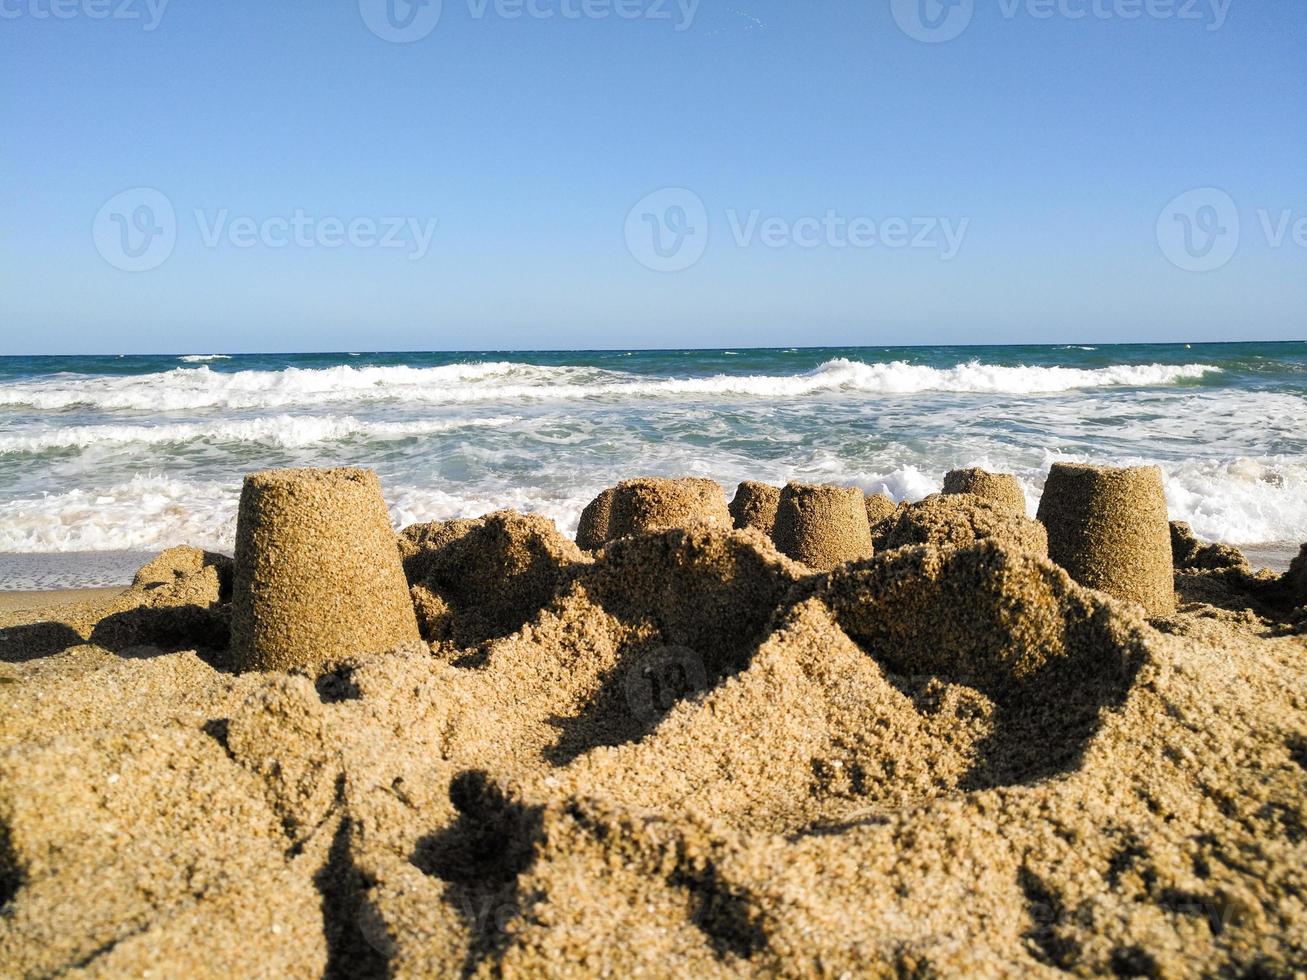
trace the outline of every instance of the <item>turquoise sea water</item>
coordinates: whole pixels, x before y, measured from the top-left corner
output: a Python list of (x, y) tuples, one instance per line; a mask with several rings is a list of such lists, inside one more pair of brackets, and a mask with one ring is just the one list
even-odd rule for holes
[(1153, 462), (1163, 466), (1172, 516), (1190, 521), (1202, 537), (1245, 545), (1285, 545), (1307, 538), (1307, 343), (1202, 345), (853, 348), (669, 351), (42, 357), (0, 358), (0, 553), (141, 551), (185, 542), (230, 549), (241, 475), (256, 468), (297, 465), (367, 465), (379, 470), (396, 523), (480, 514), (501, 507), (544, 513), (570, 532), (583, 505), (604, 486), (637, 474), (710, 475), (732, 489), (740, 479), (833, 481), (914, 500), (938, 488), (948, 468), (975, 464), (1018, 474), (1034, 507), (1051, 461)]

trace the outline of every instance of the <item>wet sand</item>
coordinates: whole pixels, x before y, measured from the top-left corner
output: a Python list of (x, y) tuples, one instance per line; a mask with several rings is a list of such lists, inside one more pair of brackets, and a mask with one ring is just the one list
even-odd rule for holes
[(127, 589), (127, 585), (96, 588), (86, 588), (0, 592), (0, 613), (24, 610), (55, 608), (80, 603), (87, 603), (111, 597)]

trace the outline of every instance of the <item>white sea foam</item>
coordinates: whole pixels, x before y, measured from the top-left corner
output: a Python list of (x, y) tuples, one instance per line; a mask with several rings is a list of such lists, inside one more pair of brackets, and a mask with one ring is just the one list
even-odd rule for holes
[(227, 360), (231, 359), (231, 355), (219, 354), (204, 354), (202, 355), (183, 355), (179, 356), (179, 360), (188, 363), (202, 363), (220, 360)]
[[(0, 503), (0, 552), (37, 552), (149, 550), (185, 543), (224, 550), (232, 548), (240, 482), (202, 482), (157, 475), (139, 476), (103, 490), (80, 490), (13, 499)], [(1300, 541), (1307, 526), (1307, 462), (1280, 458), (1184, 463), (1163, 467), (1170, 517), (1188, 521), (1201, 538), (1237, 544)], [(597, 482), (564, 489), (496, 484), (450, 484), (444, 487), (402, 485), (385, 487), (393, 522), (397, 528), (415, 522), (475, 516), (503, 508), (549, 516), (565, 534), (574, 534), (579, 512), (604, 483)], [(879, 472), (843, 472), (844, 480), (870, 491), (886, 491), (896, 499), (918, 499), (939, 489), (939, 477), (914, 464)], [(1033, 516), (1045, 469), (1009, 467), (1022, 480)], [(819, 465), (801, 471), (767, 470), (761, 474), (776, 484), (788, 479), (826, 479), (832, 475)], [(742, 472), (715, 473), (731, 493)], [(1003, 468), (1002, 460), (979, 460), (995, 468)]]
[(1271, 542), (1300, 543), (1307, 535), (1307, 464), (1280, 460), (1239, 459), (1228, 463), (1206, 462), (1186, 464), (1166, 471), (1166, 491), (1172, 519), (1189, 521), (1196, 534), (1206, 539), (1237, 544)]
[(397, 366), (217, 372), (203, 366), (142, 375), (110, 378), (63, 375), (12, 383), (0, 388), (0, 405), (54, 411), (81, 407), (107, 411), (145, 411), (248, 410), (379, 402), (459, 404), (493, 401), (745, 396), (786, 399), (831, 392), (896, 395), (929, 392), (1009, 394), (1045, 394), (1085, 388), (1165, 386), (1219, 372), (1219, 367), (1201, 364), (1118, 365), (1093, 369), (1052, 366), (1000, 366), (973, 361), (944, 369), (898, 361), (873, 364), (838, 358), (796, 375), (719, 375), (689, 378), (657, 378), (577, 366), (540, 366), (509, 362), (484, 362), (425, 368)]
[[(183, 543), (230, 552), (234, 544), (235, 521), (240, 482), (196, 482), (157, 475), (141, 476), (102, 490), (75, 490), (0, 503), (0, 552), (22, 553), (161, 549)], [(504, 508), (546, 515), (572, 534), (580, 511), (590, 497), (562, 496), (531, 488), (504, 489), (498, 492), (450, 491), (427, 487), (400, 486), (386, 489), (392, 520), (397, 528), (416, 522), (476, 516)]]
[(240, 490), (238, 485), (195, 483), (156, 475), (136, 477), (125, 483), (98, 490), (79, 490), (9, 500), (0, 505), (0, 550), (13, 552), (147, 550), (188, 543), (203, 547), (230, 548), (233, 540), (235, 510)]
[(1188, 363), (1084, 367), (1002, 366), (975, 361), (943, 367), (834, 358), (800, 373), (667, 378), (588, 366), (540, 366), (501, 360), (431, 367), (359, 366), (232, 371), (196, 360), (147, 376), (51, 374), (0, 383), (0, 553), (151, 551), (182, 542), (230, 550), (242, 474), (269, 466), (358, 464), (378, 467), (396, 526), (508, 509), (545, 515), (571, 535), (582, 507), (603, 487), (638, 473), (712, 476), (731, 491), (740, 480), (835, 482), (914, 501), (936, 491), (947, 469), (973, 464), (1018, 475), (1033, 515), (1048, 467), (1053, 460), (1162, 464), (1171, 517), (1189, 521), (1201, 538), (1251, 546), (1307, 539), (1307, 401), (1297, 384), (1243, 385), (1238, 371), (1218, 380), (1216, 365)]
[(250, 444), (274, 448), (291, 449), (350, 439), (381, 442), (452, 432), (463, 429), (505, 426), (517, 420), (513, 417), (394, 421), (363, 421), (351, 416), (302, 416), (280, 415), (260, 418), (149, 425), (123, 425), (113, 424), (74, 426), (0, 434), (0, 455), (120, 444), (179, 445), (195, 442), (218, 444)]

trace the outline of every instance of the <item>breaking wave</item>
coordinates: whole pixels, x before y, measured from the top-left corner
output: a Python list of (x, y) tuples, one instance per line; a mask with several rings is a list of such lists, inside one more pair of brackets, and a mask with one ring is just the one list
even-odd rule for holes
[(1054, 393), (1086, 388), (1165, 386), (1198, 379), (1222, 369), (1204, 364), (1117, 365), (1098, 368), (1050, 366), (1004, 366), (973, 361), (945, 368), (896, 361), (872, 364), (838, 357), (805, 372), (789, 375), (720, 375), (684, 378), (657, 378), (596, 368), (487, 362), (426, 367), (380, 366), (221, 372), (203, 366), (132, 376), (90, 379), (79, 375), (60, 375), (13, 383), (0, 390), (0, 405), (51, 411), (79, 408), (112, 411), (256, 410), (355, 403), (413, 402), (437, 405), (496, 401), (735, 396), (783, 399), (838, 392), (893, 395), (926, 392), (1017, 394)]
[(111, 424), (61, 427), (27, 434), (0, 434), (0, 454), (35, 453), (121, 444), (176, 445), (198, 442), (217, 444), (249, 444), (282, 449), (302, 448), (318, 444), (356, 439), (369, 442), (387, 442), (471, 428), (499, 427), (516, 421), (513, 417), (491, 418), (385, 421), (363, 421), (351, 416), (302, 416), (281, 415), (254, 419), (209, 421), (152, 425), (119, 425)]

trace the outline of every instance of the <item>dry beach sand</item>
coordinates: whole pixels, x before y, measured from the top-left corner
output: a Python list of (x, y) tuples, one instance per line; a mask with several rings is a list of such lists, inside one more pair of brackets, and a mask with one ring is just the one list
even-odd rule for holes
[[(531, 976), (1299, 976), (1307, 961), (1307, 551), (1286, 575), (1253, 571), (1233, 549), (1199, 544), (1184, 526), (1077, 486), (1042, 524), (1018, 509), (1004, 482), (973, 474), (919, 504), (894, 506), (811, 488), (751, 488), (732, 511), (706, 481), (636, 480), (615, 488), (589, 510), (577, 546), (545, 519), (506, 513), (410, 528), (379, 547), (372, 478), (341, 471), (262, 477), (246, 485), (239, 559), (175, 548), (144, 567), (130, 588), (44, 609), (0, 609), (0, 975)], [(1080, 548), (1104, 592), (1083, 587), (1047, 556)], [(1165, 567), (1133, 558), (1160, 530)], [(817, 569), (782, 553), (765, 530), (774, 524), (782, 544), (827, 567)], [(273, 611), (291, 629), (255, 629)], [(1128, 592), (1168, 608), (1154, 618)]]

